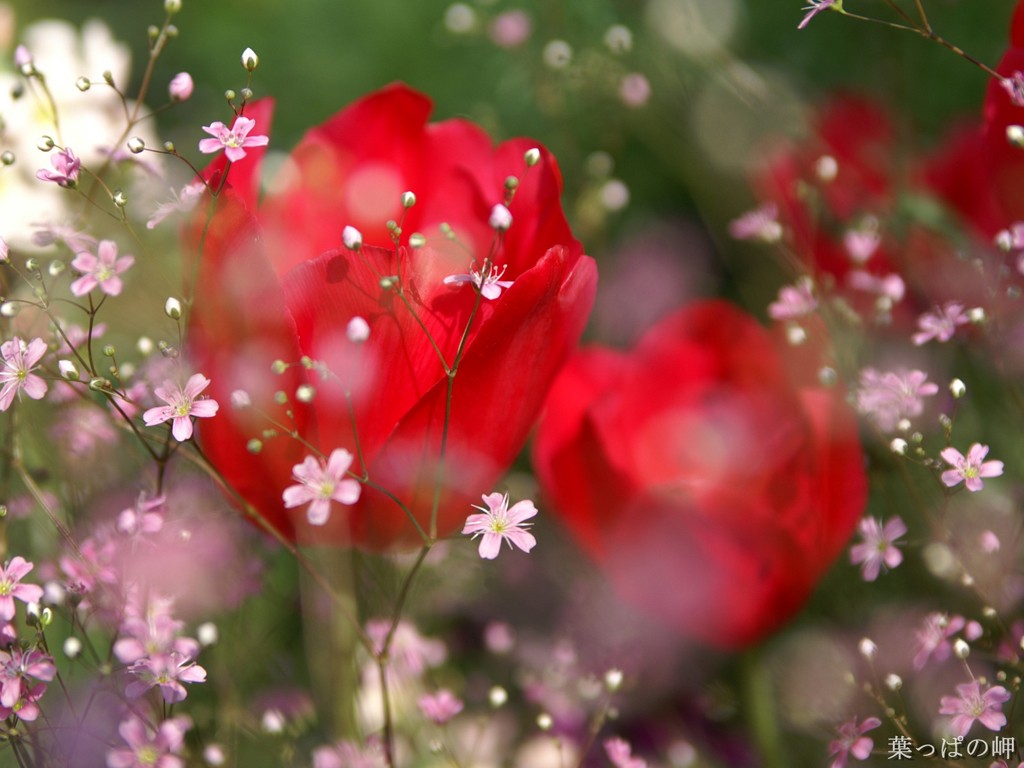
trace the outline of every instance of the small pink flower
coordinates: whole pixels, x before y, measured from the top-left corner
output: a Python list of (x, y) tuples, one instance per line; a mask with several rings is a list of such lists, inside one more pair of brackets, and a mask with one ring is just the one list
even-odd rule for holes
[(355, 504), (359, 500), (361, 489), (358, 480), (345, 477), (355, 457), (345, 449), (334, 449), (326, 461), (308, 455), (302, 463), (293, 467), (293, 477), (300, 483), (286, 488), (283, 493), (284, 504), (289, 509), (309, 503), (307, 518), (311, 525), (324, 525), (330, 516), (331, 500), (347, 505)]
[(802, 278), (793, 286), (785, 286), (780, 289), (778, 299), (768, 306), (768, 315), (775, 320), (793, 320), (812, 313), (818, 308), (818, 303), (813, 294), (811, 281)]
[(966, 620), (961, 616), (955, 615), (951, 617), (939, 612), (933, 612), (926, 617), (922, 628), (916, 632), (917, 652), (913, 660), (913, 666), (915, 670), (922, 670), (929, 660), (939, 662), (943, 661), (950, 656), (952, 649), (949, 639), (966, 626)]
[(1002, 710), (1002, 705), (1011, 698), (1011, 694), (1002, 686), (993, 686), (982, 692), (980, 684), (976, 679), (970, 682), (956, 686), (957, 696), (943, 696), (940, 701), (940, 714), (953, 716), (950, 724), (954, 735), (963, 738), (976, 720), (990, 730), (999, 731), (1006, 725), (1007, 719)]
[(184, 768), (185, 762), (179, 755), (184, 744), (185, 733), (192, 726), (189, 718), (181, 716), (163, 720), (155, 732), (141, 719), (132, 713), (119, 725), (118, 732), (126, 745), (109, 750), (106, 757), (108, 768)]
[(165, 654), (159, 653), (144, 657), (132, 663), (128, 668), (128, 673), (136, 678), (126, 685), (125, 694), (131, 698), (138, 698), (156, 687), (160, 688), (163, 700), (170, 704), (182, 701), (187, 697), (187, 691), (181, 683), (202, 683), (206, 681), (207, 674), (205, 669), (194, 662), (192, 658), (173, 651)]
[(966, 457), (954, 448), (948, 447), (940, 452), (941, 457), (953, 468), (942, 473), (941, 480), (948, 487), (954, 487), (963, 481), (969, 491), (974, 492), (980, 491), (984, 486), (981, 478), (997, 477), (1003, 474), (1004, 466), (1003, 462), (995, 460), (984, 461), (990, 446), (974, 443), (969, 449)]
[(855, 717), (837, 728), (839, 738), (831, 742), (829, 746), (830, 754), (834, 759), (830, 768), (844, 768), (849, 754), (861, 761), (865, 760), (870, 756), (873, 745), (872, 739), (863, 735), (868, 731), (878, 727), (882, 724), (879, 718), (873, 717), (866, 718), (859, 726)]
[(881, 242), (881, 237), (877, 230), (877, 223), (873, 221), (871, 223), (859, 228), (847, 230), (843, 236), (844, 247), (851, 260), (858, 264), (863, 264), (875, 253)]
[[(401, 620), (397, 625), (392, 636), (388, 655), (391, 662), (388, 669), (388, 674), (399, 680), (406, 680), (418, 678), (428, 669), (441, 665), (447, 657), (447, 651), (442, 641), (425, 637), (409, 621)], [(388, 619), (372, 619), (366, 623), (365, 631), (377, 653), (381, 652), (390, 631), (392, 622)]]
[(203, 130), (215, 137), (200, 140), (198, 147), (201, 152), (209, 154), (224, 150), (229, 161), (234, 162), (242, 160), (246, 155), (245, 148), (266, 146), (269, 142), (269, 138), (264, 135), (249, 136), (250, 131), (255, 127), (255, 120), (240, 116), (235, 119), (233, 126), (229, 129), (223, 122), (215, 122), (208, 126), (204, 126)]
[(623, 739), (617, 737), (606, 740), (604, 743), (605, 752), (613, 765), (617, 768), (646, 768), (646, 761), (640, 758), (634, 757), (633, 758), (630, 745)]
[(210, 384), (210, 380), (198, 373), (190, 377), (185, 386), (181, 387), (169, 381), (154, 390), (157, 397), (164, 401), (168, 405), (151, 408), (142, 415), (146, 426), (153, 426), (173, 419), (172, 434), (179, 442), (187, 441), (193, 434), (192, 417), (209, 418), (217, 413), (219, 405), (216, 401), (208, 398), (197, 399), (202, 391)]
[(631, 73), (624, 76), (619, 86), (619, 96), (623, 104), (632, 108), (638, 108), (644, 106), (649, 100), (651, 93), (650, 81), (641, 73)]
[(895, 273), (883, 276), (877, 276), (863, 270), (853, 270), (848, 274), (847, 281), (851, 288), (888, 299), (895, 303), (902, 300), (906, 291), (906, 285), (902, 278)]
[(172, 200), (159, 204), (152, 216), (146, 223), (147, 229), (153, 229), (174, 213), (186, 213), (194, 208), (207, 188), (200, 182), (193, 182), (184, 186), (180, 192), (172, 190)]
[(16, 394), (20, 395), (22, 390), (31, 398), (37, 400), (42, 398), (47, 390), (46, 382), (40, 377), (32, 373), (47, 350), (47, 345), (42, 339), (36, 338), (26, 345), (18, 336), (0, 345), (0, 354), (3, 366), (0, 370), (0, 382), (3, 386), (0, 390), (0, 411), (5, 411), (9, 409)]
[(0, 569), (0, 621), (10, 621), (14, 618), (15, 612), (14, 598), (26, 603), (37, 603), (43, 598), (43, 589), (37, 585), (29, 584), (22, 584), (21, 580), (34, 569), (34, 564), (27, 561), (21, 556), (16, 556)]
[(802, 21), (798, 24), (798, 29), (804, 29), (817, 14), (835, 5), (836, 0), (810, 0), (810, 4), (804, 8), (807, 12)]
[(471, 264), (469, 273), (447, 276), (444, 280), (444, 284), (450, 286), (459, 286), (466, 283), (471, 283), (477, 287), (483, 297), (490, 300), (498, 298), (503, 290), (512, 286), (514, 281), (501, 280), (508, 266), (500, 267), (492, 266), (488, 275), (484, 276), (481, 272), (477, 272)]
[(469, 516), (462, 532), (464, 534), (472, 534), (473, 538), (482, 535), (479, 547), (479, 554), (482, 559), (495, 559), (500, 551), (502, 541), (507, 541), (510, 546), (514, 545), (525, 552), (529, 552), (536, 544), (536, 538), (526, 530), (533, 523), (523, 523), (538, 513), (532, 501), (525, 499), (508, 508), (509, 499), (507, 494), (494, 493), (481, 496), (487, 507), (472, 505), (484, 514), (473, 514)]
[(517, 48), (527, 41), (532, 31), (532, 22), (529, 16), (519, 8), (501, 13), (493, 19), (488, 30), (489, 36), (493, 42), (501, 48), (510, 49)]
[(1006, 92), (1015, 106), (1024, 106), (1024, 73), (1018, 70), (1012, 73), (1009, 77), (1005, 77), (999, 81), (1000, 85)]
[(756, 240), (768, 243), (778, 242), (782, 236), (782, 227), (778, 220), (778, 206), (774, 203), (768, 202), (753, 210), (745, 213), (730, 223), (729, 228), (730, 235), (736, 240)]
[(186, 72), (181, 72), (174, 76), (170, 82), (168, 88), (169, 96), (172, 101), (180, 102), (188, 100), (192, 95), (194, 88), (193, 80), (190, 74)]
[(434, 694), (425, 694), (418, 700), (418, 707), (425, 718), (436, 724), (441, 725), (449, 721), (463, 709), (463, 702), (450, 691), (446, 689), (440, 689)]
[(77, 253), (86, 251), (97, 246), (97, 239), (67, 224), (56, 224), (44, 222), (35, 222), (30, 225), (36, 228), (32, 236), (32, 243), (43, 248), (62, 241), (72, 252)]
[(76, 185), (81, 165), (80, 159), (76, 157), (70, 147), (50, 155), (50, 160), (54, 170), (44, 169), (38, 170), (36, 175), (39, 180), (53, 182), (62, 187), (69, 188)]
[(927, 374), (919, 370), (907, 371), (881, 372), (873, 368), (866, 368), (861, 371), (859, 386), (856, 397), (856, 407), (859, 412), (869, 417), (882, 432), (891, 432), (897, 429), (900, 421), (921, 415), (924, 407), (923, 398), (935, 395), (938, 391), (938, 384), (927, 381)]
[(97, 255), (87, 252), (79, 252), (71, 264), (72, 268), (82, 273), (82, 277), (72, 283), (70, 287), (72, 293), (78, 297), (86, 295), (98, 286), (107, 295), (116, 296), (121, 293), (123, 286), (120, 275), (134, 264), (134, 257), (130, 255), (118, 256), (118, 248), (116, 242), (104, 240), (98, 244)]
[(963, 305), (955, 302), (948, 302), (933, 313), (925, 313), (918, 318), (918, 324), (920, 331), (911, 337), (914, 344), (920, 346), (933, 339), (942, 342), (949, 341), (955, 333), (956, 327), (969, 323), (969, 317), (964, 311)]
[(896, 568), (902, 561), (903, 555), (897, 547), (897, 539), (907, 533), (907, 527), (899, 516), (894, 516), (883, 526), (878, 519), (867, 517), (860, 520), (859, 529), (863, 542), (851, 547), (850, 556), (852, 564), (861, 564), (863, 579), (867, 581), (875, 581), (883, 565), (888, 569)]

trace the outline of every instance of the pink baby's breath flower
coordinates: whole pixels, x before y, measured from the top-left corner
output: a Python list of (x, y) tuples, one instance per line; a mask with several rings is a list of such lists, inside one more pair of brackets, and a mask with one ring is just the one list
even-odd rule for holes
[(807, 12), (803, 19), (798, 25), (798, 29), (804, 29), (817, 14), (834, 6), (840, 10), (842, 6), (841, 2), (837, 3), (837, 0), (810, 0), (810, 4), (804, 8)]
[(877, 276), (863, 270), (852, 270), (847, 277), (847, 282), (851, 288), (888, 299), (894, 303), (901, 301), (905, 295), (906, 289), (905, 281), (896, 273), (883, 276)]
[(198, 373), (191, 376), (185, 386), (181, 387), (168, 380), (153, 392), (168, 405), (148, 409), (142, 416), (146, 426), (153, 426), (173, 419), (172, 433), (175, 439), (182, 442), (191, 438), (193, 431), (192, 417), (209, 418), (217, 413), (219, 405), (216, 401), (208, 398), (197, 399), (210, 383), (210, 380)]
[(346, 476), (354, 458), (351, 453), (343, 449), (334, 449), (326, 461), (308, 455), (303, 462), (293, 467), (293, 477), (300, 483), (286, 488), (283, 493), (284, 504), (289, 509), (308, 503), (307, 519), (311, 525), (324, 525), (330, 516), (331, 500), (347, 505), (355, 504), (359, 500), (361, 487), (358, 481)]
[(619, 86), (619, 96), (622, 103), (629, 107), (636, 108), (644, 106), (648, 101), (651, 95), (651, 86), (649, 80), (641, 73), (631, 73), (624, 76)]
[(378, 742), (369, 740), (365, 748), (354, 741), (342, 740), (334, 745), (319, 747), (313, 751), (313, 768), (383, 768), (384, 764), (383, 752)]
[[(424, 637), (412, 623), (403, 620), (399, 622), (392, 637), (388, 655), (391, 662), (387, 672), (397, 680), (406, 680), (416, 678), (422, 675), (427, 668), (437, 667), (445, 661), (447, 653), (444, 643), (440, 640)], [(377, 653), (381, 653), (391, 628), (391, 621), (387, 619), (374, 619), (367, 622), (365, 629)]]
[(168, 88), (169, 96), (172, 101), (180, 102), (188, 100), (192, 95), (194, 88), (194, 83), (190, 74), (186, 72), (181, 72), (174, 76), (170, 82)]
[(1006, 92), (1015, 106), (1024, 106), (1024, 73), (1018, 70), (1012, 73), (1009, 77), (1005, 77), (999, 81), (1000, 85)]
[(26, 345), (18, 336), (0, 345), (0, 354), (3, 366), (0, 370), (0, 382), (3, 386), (0, 390), (0, 411), (9, 410), (15, 396), (24, 391), (30, 398), (38, 400), (44, 396), (47, 390), (46, 382), (40, 377), (32, 373), (47, 350), (47, 344), (38, 337)]
[(604, 742), (605, 751), (611, 763), (617, 768), (646, 768), (646, 761), (640, 758), (632, 756), (631, 747), (625, 740), (616, 737), (608, 739)]
[(532, 21), (527, 13), (519, 9), (515, 9), (501, 13), (493, 19), (488, 29), (489, 36), (493, 42), (501, 48), (510, 49), (517, 48), (527, 41), (532, 31)]
[(14, 618), (15, 612), (14, 598), (26, 603), (37, 603), (43, 598), (43, 589), (37, 585), (20, 583), (22, 579), (34, 569), (34, 564), (27, 561), (21, 556), (16, 556), (0, 568), (0, 621), (10, 621)]
[(33, 222), (31, 226), (36, 228), (32, 236), (32, 243), (40, 247), (46, 247), (62, 241), (70, 250), (76, 254), (96, 247), (98, 242), (96, 238), (68, 224), (56, 224), (41, 222)]
[(501, 280), (508, 266), (499, 267), (495, 265), (490, 268), (490, 272), (485, 276), (482, 272), (478, 272), (471, 264), (469, 273), (447, 276), (444, 280), (445, 285), (454, 286), (459, 286), (466, 283), (471, 283), (477, 287), (484, 298), (491, 300), (498, 298), (503, 290), (512, 286), (514, 281)]
[(858, 264), (863, 264), (875, 253), (881, 242), (881, 237), (877, 230), (877, 221), (864, 226), (846, 231), (843, 236), (843, 244), (851, 260)]
[(440, 725), (449, 721), (463, 709), (463, 702), (448, 689), (440, 689), (436, 693), (423, 695), (418, 702), (418, 707), (425, 718), (436, 724)]
[(736, 240), (756, 240), (768, 243), (774, 243), (781, 239), (782, 233), (782, 227), (778, 220), (778, 206), (772, 202), (767, 202), (756, 209), (747, 212), (731, 222), (729, 226), (730, 235)]
[(106, 757), (108, 768), (184, 768), (185, 762), (179, 755), (183, 746), (185, 734), (192, 724), (189, 718), (180, 716), (162, 721), (156, 731), (133, 713), (119, 724), (118, 732), (126, 745), (109, 750)]
[(533, 524), (524, 522), (538, 513), (532, 501), (525, 499), (508, 508), (509, 499), (507, 494), (493, 493), (481, 496), (487, 507), (473, 506), (484, 514), (470, 514), (462, 533), (476, 537), (482, 535), (479, 547), (480, 558), (495, 559), (500, 551), (502, 541), (507, 541), (512, 549), (513, 544), (524, 552), (529, 552), (536, 544), (536, 538), (526, 530)]
[(953, 716), (950, 725), (954, 735), (963, 738), (976, 720), (990, 730), (999, 731), (1006, 725), (1007, 719), (1001, 706), (1011, 698), (1011, 694), (1002, 686), (994, 686), (982, 691), (978, 680), (973, 681), (956, 686), (957, 696), (943, 696), (940, 701), (940, 714)]
[(206, 189), (204, 184), (196, 182), (185, 185), (179, 193), (172, 190), (173, 199), (169, 202), (161, 203), (154, 212), (152, 216), (146, 223), (147, 229), (153, 229), (170, 216), (177, 213), (186, 213), (193, 209)]
[(914, 344), (920, 346), (933, 339), (942, 342), (949, 341), (953, 336), (957, 327), (969, 323), (969, 318), (962, 304), (954, 302), (948, 302), (933, 313), (925, 313), (918, 318), (918, 324), (920, 331), (911, 337)]
[(159, 653), (144, 657), (131, 664), (127, 672), (137, 678), (126, 684), (125, 693), (129, 698), (138, 698), (154, 687), (159, 687), (164, 701), (171, 704), (184, 700), (187, 696), (187, 691), (181, 683), (201, 683), (206, 681), (206, 670), (197, 664), (189, 657), (173, 651), (165, 654)]
[(892, 432), (897, 428), (900, 421), (921, 415), (924, 406), (923, 398), (935, 395), (938, 391), (938, 384), (927, 381), (927, 374), (919, 370), (905, 371), (881, 372), (873, 368), (866, 368), (861, 371), (859, 386), (856, 396), (856, 407), (859, 412), (869, 417), (882, 432)]
[(248, 135), (255, 126), (255, 120), (240, 116), (235, 119), (233, 126), (229, 129), (223, 122), (215, 122), (208, 126), (204, 126), (203, 130), (215, 137), (200, 140), (198, 147), (201, 152), (210, 154), (223, 150), (229, 161), (238, 162), (246, 156), (245, 148), (266, 146), (269, 142), (269, 138), (264, 135)]
[(39, 169), (36, 175), (39, 180), (52, 182), (66, 188), (73, 187), (77, 182), (81, 164), (80, 159), (76, 157), (70, 147), (50, 155), (50, 160), (54, 170), (44, 169)]
[(10, 709), (17, 708), (20, 700), (31, 692), (34, 680), (49, 682), (56, 676), (56, 669), (51, 656), (36, 649), (24, 650), (16, 644), (11, 646), (10, 652), (0, 650), (0, 706)]
[(107, 295), (116, 296), (121, 293), (123, 286), (120, 275), (134, 264), (134, 257), (130, 255), (118, 256), (118, 246), (114, 241), (104, 240), (99, 243), (96, 255), (89, 252), (79, 252), (70, 265), (83, 275), (71, 284), (70, 289), (74, 296), (85, 296), (98, 286)]
[(812, 313), (818, 308), (818, 303), (813, 293), (812, 284), (809, 280), (801, 279), (793, 286), (785, 286), (780, 289), (778, 299), (768, 306), (768, 313), (771, 318), (777, 320), (793, 320)]
[(954, 487), (963, 481), (968, 490), (972, 492), (980, 491), (984, 486), (982, 478), (996, 477), (1003, 474), (1004, 466), (1003, 462), (995, 460), (984, 461), (990, 446), (974, 443), (969, 449), (966, 457), (953, 447), (948, 447), (940, 452), (941, 457), (953, 468), (942, 473), (941, 480), (948, 487)]
[(835, 758), (829, 768), (845, 768), (848, 756), (852, 755), (855, 759), (863, 761), (870, 756), (873, 745), (872, 739), (864, 735), (868, 731), (881, 726), (881, 720), (875, 717), (869, 717), (858, 725), (856, 717), (840, 725), (837, 730), (840, 737), (829, 744), (830, 755)]
[(966, 626), (966, 620), (961, 616), (955, 615), (951, 617), (943, 613), (933, 612), (926, 617), (922, 628), (916, 632), (917, 652), (913, 660), (913, 666), (915, 670), (921, 670), (931, 660), (938, 662), (944, 661), (950, 656), (952, 649), (949, 639)]
[(877, 518), (865, 517), (860, 521), (859, 528), (863, 541), (851, 548), (850, 555), (852, 564), (861, 564), (864, 581), (875, 581), (883, 565), (888, 569), (896, 568), (902, 561), (903, 555), (897, 547), (897, 539), (907, 533), (907, 527), (899, 516), (895, 516), (883, 525)]

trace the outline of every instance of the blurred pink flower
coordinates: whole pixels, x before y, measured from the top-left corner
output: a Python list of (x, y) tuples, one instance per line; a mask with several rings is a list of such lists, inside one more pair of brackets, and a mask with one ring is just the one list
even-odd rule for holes
[(634, 108), (639, 108), (647, 103), (651, 94), (651, 88), (649, 80), (641, 73), (629, 73), (623, 77), (619, 89), (619, 97), (626, 106)]
[(951, 617), (943, 613), (933, 612), (926, 617), (922, 628), (916, 632), (917, 646), (918, 650), (913, 660), (913, 666), (915, 670), (922, 670), (929, 660), (942, 661), (949, 657), (952, 649), (949, 638), (965, 627), (966, 621), (962, 616), (955, 615)]
[(865, 581), (875, 581), (883, 565), (888, 569), (896, 568), (902, 561), (903, 555), (897, 547), (897, 539), (907, 533), (907, 527), (899, 516), (894, 516), (883, 526), (877, 518), (864, 517), (858, 525), (863, 542), (852, 547), (850, 552), (851, 562), (862, 566), (862, 574)]
[(861, 371), (859, 385), (856, 395), (856, 407), (859, 412), (869, 417), (882, 432), (891, 432), (897, 429), (900, 421), (921, 415), (924, 406), (923, 398), (937, 394), (939, 386), (933, 382), (927, 382), (927, 374), (919, 370), (882, 372), (872, 368), (866, 368)]
[(491, 39), (498, 46), (507, 49), (517, 48), (527, 41), (532, 31), (532, 21), (527, 13), (519, 9), (515, 9), (501, 13), (493, 19), (489, 27), (488, 32)]
[(110, 768), (183, 768), (185, 764), (184, 760), (178, 756), (183, 746), (185, 733), (192, 726), (189, 718), (181, 716), (164, 720), (155, 731), (141, 719), (131, 713), (119, 726), (118, 731), (127, 746), (111, 749), (106, 756), (106, 765)]
[(949, 341), (955, 333), (956, 327), (969, 323), (969, 317), (965, 312), (962, 304), (954, 302), (948, 302), (933, 313), (925, 313), (918, 318), (918, 324), (920, 331), (911, 337), (914, 344), (920, 346), (933, 339), (942, 342)]
[(870, 755), (873, 745), (872, 739), (863, 735), (868, 731), (881, 726), (881, 720), (871, 716), (858, 725), (856, 716), (838, 727), (839, 738), (831, 742), (829, 746), (830, 754), (834, 759), (830, 768), (845, 768), (848, 756), (851, 755), (858, 760), (866, 760)]
[(193, 92), (194, 87), (194, 83), (190, 74), (186, 72), (180, 72), (171, 79), (168, 88), (169, 96), (172, 101), (184, 101), (190, 98)]
[(646, 768), (646, 760), (632, 756), (630, 745), (623, 739), (616, 737), (608, 739), (604, 742), (605, 751), (612, 764), (617, 768)]
[(418, 702), (418, 707), (425, 718), (439, 725), (446, 723), (463, 710), (463, 702), (448, 689), (440, 689), (436, 693), (423, 695)]
[(993, 686), (982, 692), (979, 681), (973, 681), (956, 686), (957, 696), (945, 696), (941, 697), (939, 714), (953, 715), (950, 724), (954, 735), (963, 738), (976, 720), (990, 730), (999, 731), (1006, 725), (1007, 719), (1002, 710), (1002, 705), (1011, 699), (1011, 695), (1003, 686)]
[(757, 240), (773, 244), (782, 238), (782, 227), (778, 220), (778, 206), (774, 203), (768, 202), (753, 210), (747, 212), (731, 222), (729, 226), (730, 235), (737, 240)]
[(818, 308), (818, 303), (813, 294), (811, 281), (802, 279), (797, 281), (794, 286), (783, 286), (779, 292), (778, 299), (768, 306), (768, 315), (775, 320), (792, 320), (812, 313)]
[(798, 25), (798, 29), (804, 29), (817, 14), (831, 7), (835, 4), (836, 0), (810, 0), (810, 4), (804, 8), (807, 12), (803, 19)]

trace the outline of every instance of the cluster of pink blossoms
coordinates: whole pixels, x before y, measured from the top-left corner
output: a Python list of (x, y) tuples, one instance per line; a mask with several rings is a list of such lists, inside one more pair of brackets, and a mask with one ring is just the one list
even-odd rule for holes
[(34, 565), (18, 555), (0, 568), (0, 658), (0, 720), (15, 716), (24, 721), (34, 721), (41, 715), (38, 703), (47, 689), (47, 685), (56, 675), (56, 668), (50, 655), (39, 648), (21, 646), (13, 622), (16, 612), (15, 599), (30, 605), (36, 604), (43, 598), (44, 590), (37, 585), (22, 581), (33, 569)]

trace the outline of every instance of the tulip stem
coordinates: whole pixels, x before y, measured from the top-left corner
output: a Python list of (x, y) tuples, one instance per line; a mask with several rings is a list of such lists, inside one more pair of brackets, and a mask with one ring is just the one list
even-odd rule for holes
[(764, 664), (762, 655), (757, 647), (747, 652), (742, 658), (741, 669), (747, 718), (764, 768), (785, 768), (791, 764), (785, 757), (776, 709), (776, 699), (774, 687), (770, 672)]

